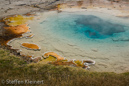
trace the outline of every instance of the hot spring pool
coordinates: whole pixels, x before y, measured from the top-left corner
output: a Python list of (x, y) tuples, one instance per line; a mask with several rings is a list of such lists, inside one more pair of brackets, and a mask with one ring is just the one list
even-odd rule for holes
[[(128, 70), (129, 64), (129, 21), (128, 19), (120, 18), (107, 14), (96, 12), (91, 12), (85, 11), (87, 12), (63, 12), (59, 13), (55, 12), (49, 12), (43, 13), (42, 18), (41, 16), (40, 20), (33, 21), (30, 25), (32, 31), (35, 35), (33, 38), (29, 39), (22, 39), (13, 41), (11, 44), (15, 49), (15, 47), (21, 49), (22, 49), (23, 53), (28, 55), (29, 54), (36, 56), (41, 56), (44, 52), (48, 52), (50, 51), (55, 52), (62, 56), (63, 57), (65, 57), (70, 60), (71, 59), (77, 59), (81, 60), (86, 59), (91, 59), (96, 61), (96, 65), (92, 66), (90, 70), (95, 71), (99, 71), (118, 72), (122, 72)], [(28, 42), (35, 43), (41, 46), (41, 51), (37, 51), (27, 50), (21, 47), (20, 48), (20, 43), (24, 43), (22, 42)]]
[[(59, 14), (46, 18), (46, 20), (40, 23), (42, 27), (43, 30), (40, 31), (46, 32), (47, 30), (48, 34), (49, 34), (59, 37), (62, 39), (63, 38), (65, 39), (74, 41), (75, 43), (80, 41), (82, 44), (80, 45), (85, 44), (86, 40), (91, 41), (94, 43), (95, 41), (100, 42), (113, 42), (115, 41), (120, 42), (124, 42), (129, 40), (129, 26), (125, 25), (127, 24), (121, 24), (123, 23), (119, 22), (121, 20), (110, 19), (112, 20), (110, 20), (105, 17), (105, 19), (99, 16), (93, 15), (94, 14), (90, 14), (84, 15), (86, 14), (70, 13), (59, 13)], [(82, 41), (83, 39), (83, 43)]]

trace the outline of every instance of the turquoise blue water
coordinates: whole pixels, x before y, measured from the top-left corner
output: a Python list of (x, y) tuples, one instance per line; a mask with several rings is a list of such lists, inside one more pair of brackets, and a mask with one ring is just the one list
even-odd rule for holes
[(120, 24), (114, 23), (109, 22), (111, 21), (104, 20), (96, 16), (92, 15), (83, 15), (71, 13), (59, 13), (58, 15), (52, 16), (48, 18), (44, 21), (40, 23), (45, 31), (45, 28), (47, 32), (53, 32), (48, 35), (50, 35), (51, 34), (66, 38), (73, 40), (79, 40), (77, 41), (84, 40), (105, 40), (107, 39), (113, 41), (128, 41), (129, 39), (129, 31), (124, 27), (128, 28), (129, 27)]

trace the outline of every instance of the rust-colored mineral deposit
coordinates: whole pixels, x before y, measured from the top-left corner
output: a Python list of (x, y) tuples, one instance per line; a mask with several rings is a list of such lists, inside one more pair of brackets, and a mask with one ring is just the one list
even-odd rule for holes
[(50, 56), (53, 56), (57, 58), (57, 61), (62, 60), (66, 59), (65, 58), (60, 56), (57, 54), (53, 52), (50, 52), (46, 53), (43, 55), (45, 59), (46, 58)]
[(8, 42), (14, 38), (17, 38), (22, 37), (22, 34), (30, 31), (28, 26), (27, 26), (26, 22), (28, 22), (28, 21), (33, 19), (33, 17), (31, 16), (28, 17), (23, 15), (16, 15), (12, 16), (8, 16), (4, 18), (1, 20), (0, 21), (0, 22), (4, 22), (6, 25), (6, 27), (3, 27), (1, 31), (2, 31), (0, 37), (0, 44), (3, 45), (7, 45)]
[(22, 34), (30, 31), (28, 26), (26, 25), (28, 24), (22, 24), (24, 25), (12, 26), (8, 27), (4, 27), (3, 34), (3, 35), (8, 36), (15, 36), (22, 35)]
[(38, 45), (29, 43), (22, 43), (22, 46), (29, 49), (39, 50), (40, 49)]

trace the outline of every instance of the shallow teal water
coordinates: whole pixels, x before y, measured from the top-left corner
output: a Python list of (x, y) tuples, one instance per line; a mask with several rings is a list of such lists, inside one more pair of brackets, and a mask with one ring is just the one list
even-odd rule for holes
[(85, 40), (98, 40), (103, 41), (107, 40), (116, 41), (128, 41), (129, 39), (129, 31), (127, 26), (115, 23), (111, 23), (110, 21), (104, 20), (100, 18), (93, 15), (83, 15), (71, 13), (59, 13), (59, 14), (48, 18), (44, 21), (40, 23), (45, 31), (45, 28), (48, 33), (51, 32), (53, 32), (48, 35), (50, 35), (51, 34), (66, 38), (73, 40), (78, 40), (76, 41)]

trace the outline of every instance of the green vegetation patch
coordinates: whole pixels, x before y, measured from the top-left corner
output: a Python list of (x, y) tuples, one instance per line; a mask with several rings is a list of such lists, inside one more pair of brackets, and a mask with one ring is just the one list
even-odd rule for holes
[[(129, 75), (128, 71), (127, 73), (120, 74), (104, 72), (91, 72), (87, 70), (85, 70), (81, 68), (72, 67), (64, 66), (56, 66), (48, 64), (35, 63), (27, 64), (27, 62), (23, 61), (20, 57), (16, 57), (16, 56), (10, 54), (9, 51), (8, 51), (1, 49), (0, 50), (0, 81), (10, 79), (8, 80), (13, 80), (17, 79), (23, 81), (29, 79), (27, 80), (35, 81), (39, 80), (39, 81), (43, 80), (43, 84), (25, 84), (22, 86), (128, 86), (129, 84)], [(0, 86), (13, 86), (15, 85), (11, 84), (7, 85), (7, 83), (4, 83), (0, 82)], [(19, 86), (19, 84), (16, 84), (15, 86)]]

